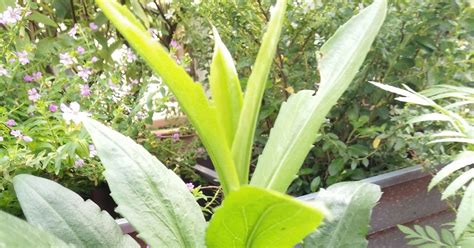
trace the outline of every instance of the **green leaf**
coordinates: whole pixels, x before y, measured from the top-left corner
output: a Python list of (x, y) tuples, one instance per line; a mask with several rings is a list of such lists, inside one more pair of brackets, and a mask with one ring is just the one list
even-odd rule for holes
[(210, 222), (207, 230), (206, 239), (207, 246), (210, 248), (219, 247), (292, 247), (318, 226), (321, 222), (323, 218), (323, 214), (321, 210), (289, 196), (276, 192), (249, 186), (242, 186), (239, 191), (233, 192), (226, 197), (221, 207), (217, 209)]
[(272, 11), (271, 17), (268, 25), (267, 30), (263, 36), (262, 42), (250, 76), (248, 80), (240, 118), (238, 127), (232, 147), (232, 152), (238, 176), (241, 184), (247, 184), (248, 179), (251, 153), (254, 139), (258, 116), (268, 76), (277, 48), (285, 15), (287, 4), (287, 0), (278, 0)]
[(240, 184), (230, 149), (223, 128), (218, 120), (215, 107), (211, 106), (207, 98), (201, 85), (194, 82), (184, 69), (176, 63), (159, 43), (152, 38), (150, 34), (140, 23), (126, 7), (121, 5), (114, 0), (96, 0), (96, 2), (110, 20), (136, 51), (163, 80), (174, 94), (183, 110), (196, 130), (213, 162), (219, 177), (222, 186), (225, 193), (239, 188)]
[(42, 23), (49, 26), (56, 27), (57, 27), (57, 24), (51, 19), (47, 16), (35, 11), (30, 15), (27, 18), (30, 20), (37, 22)]
[(8, 7), (15, 7), (16, 3), (16, 0), (4, 0), (0, 1), (0, 12), (4, 12)]
[(130, 3), (132, 7), (134, 12), (140, 19), (144, 24), (146, 28), (148, 28), (150, 27), (150, 23), (148, 17), (148, 16), (143, 9), (138, 0), (130, 0)]
[(112, 196), (118, 205), (116, 211), (125, 217), (138, 232), (140, 237), (148, 244), (153, 247), (204, 247), (204, 235), (206, 223), (200, 208), (184, 182), (172, 171), (168, 169), (159, 161), (141, 146), (137, 144), (132, 140), (94, 120), (86, 119), (84, 125), (92, 139), (105, 169), (104, 175), (112, 192)]
[(14, 216), (8, 214), (0, 210), (0, 247), (74, 247), (73, 245), (69, 245), (65, 243), (60, 239), (49, 233), (48, 233), (41, 229), (33, 226), (22, 220)]
[(322, 201), (332, 213), (333, 219), (326, 219), (319, 229), (308, 236), (304, 241), (303, 247), (319, 248), (360, 247), (367, 247), (367, 241), (365, 238), (368, 232), (370, 218), (372, 209), (380, 198), (382, 193), (379, 186), (373, 184), (362, 182), (343, 182), (331, 186), (325, 190), (321, 190), (318, 194), (318, 200)]
[(333, 176), (337, 175), (343, 170), (345, 161), (343, 158), (339, 158), (332, 161), (328, 168), (328, 171), (331, 176)]
[(233, 60), (230, 53), (222, 41), (217, 31), (214, 26), (213, 29), (215, 44), (214, 53), (210, 69), (210, 78), (209, 78), (213, 101), (217, 111), (218, 117), (223, 126), (229, 145), (232, 145), (239, 121), (242, 106), (243, 96), (240, 84)]
[(445, 166), (434, 176), (429, 185), (428, 188), (430, 190), (440, 182), (444, 179), (451, 175), (454, 172), (469, 165), (474, 163), (474, 152), (468, 151), (464, 151), (457, 156), (456, 159), (449, 164)]
[(384, 20), (386, 13), (386, 0), (376, 2), (359, 13), (338, 29), (334, 35), (321, 49), (323, 55), (320, 61), (321, 81), (320, 89), (315, 96), (313, 91), (301, 91), (289, 98), (287, 102), (283, 104), (264, 150), (258, 161), (257, 166), (250, 184), (283, 192), (288, 188), (302, 164), (318, 135), (319, 130), (324, 121), (326, 116), (332, 107), (347, 88), (365, 58), (374, 39)]
[(443, 114), (435, 113), (431, 113), (429, 114), (424, 114), (416, 117), (409, 120), (408, 124), (412, 124), (420, 122), (429, 121), (447, 121), (449, 122), (453, 120), (448, 116)]
[(458, 208), (458, 212), (457, 212), (455, 221), (454, 232), (456, 239), (458, 239), (472, 222), (474, 219), (474, 182), (471, 182), (464, 193), (464, 195)]
[(474, 168), (465, 172), (450, 183), (448, 187), (446, 188), (442, 194), (442, 198), (440, 199), (444, 200), (449, 197), (454, 195), (458, 190), (472, 179), (474, 178)]
[(13, 181), (15, 190), (23, 211), (29, 223), (44, 229), (67, 242), (80, 247), (140, 247), (129, 235), (123, 235), (121, 230), (114, 220), (107, 212), (103, 211), (93, 202), (89, 200), (85, 201), (77, 194), (53, 181), (30, 175), (23, 174), (14, 177)]

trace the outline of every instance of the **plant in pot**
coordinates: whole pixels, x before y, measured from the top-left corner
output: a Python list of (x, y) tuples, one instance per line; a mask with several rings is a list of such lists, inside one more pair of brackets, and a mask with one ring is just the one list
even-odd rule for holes
[(474, 247), (474, 169), (469, 167), (474, 163), (474, 154), (472, 145), (474, 143), (472, 119), (470, 117), (471, 112), (467, 107), (473, 103), (474, 88), (449, 85), (440, 85), (432, 87), (420, 93), (416, 92), (404, 84), (404, 89), (375, 82), (370, 83), (384, 90), (398, 95), (396, 100), (420, 107), (429, 112), (414, 117), (407, 122), (411, 125), (426, 122), (440, 122), (447, 123), (441, 130), (437, 130), (433, 133), (425, 133), (431, 140), (427, 145), (438, 144), (457, 144), (462, 146), (455, 148), (458, 152), (453, 161), (444, 166), (436, 172), (428, 187), (429, 191), (437, 186), (442, 193), (442, 200), (448, 200), (456, 213), (456, 217), (450, 228), (441, 228), (440, 233), (430, 226), (423, 227), (417, 226), (413, 229), (399, 225), (400, 230), (407, 235), (408, 245), (416, 245), (422, 247)]
[[(151, 36), (127, 8), (114, 1), (97, 0), (98, 5), (138, 53), (163, 80), (174, 94), (206, 148), (216, 168), (226, 198), (207, 224), (200, 208), (182, 180), (142, 147), (123, 135), (91, 119), (84, 119), (83, 123), (92, 138), (100, 158), (106, 168), (104, 175), (110, 186), (114, 200), (119, 204), (116, 211), (127, 219), (147, 244), (154, 247), (291, 247), (302, 241), (305, 247), (364, 247), (371, 207), (375, 205), (381, 194), (378, 186), (361, 182), (348, 182), (333, 185), (320, 193), (319, 201), (306, 203), (286, 195), (286, 191), (318, 135), (318, 130), (329, 111), (348, 86), (362, 63), (385, 17), (387, 2), (383, 0), (377, 0), (343, 25), (325, 44), (318, 55), (321, 78), (318, 91), (304, 90), (293, 95), (284, 103), (253, 175), (249, 181), (249, 162), (258, 114), (268, 74), (278, 43), (287, 4), (287, 0), (278, 0), (274, 8), (244, 95), (230, 54), (214, 29), (215, 51), (211, 66), (210, 78), (212, 101), (207, 98), (201, 86), (193, 81), (188, 75)], [(28, 175), (20, 175), (14, 178), (15, 188), (28, 221), (30, 225), (16, 218), (0, 212), (0, 244), (8, 246), (63, 246), (70, 245), (90, 247), (131, 247), (136, 245), (130, 237), (122, 234), (110, 216), (89, 201), (85, 202), (72, 192), (51, 181)]]

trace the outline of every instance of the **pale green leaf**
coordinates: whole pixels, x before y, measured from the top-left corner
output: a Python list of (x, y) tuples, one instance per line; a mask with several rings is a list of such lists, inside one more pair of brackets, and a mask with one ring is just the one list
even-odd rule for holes
[(228, 248), (235, 247), (286, 247), (291, 248), (305, 237), (309, 233), (319, 226), (323, 218), (323, 211), (291, 197), (277, 192), (249, 186), (242, 186), (239, 191), (233, 192), (226, 197), (221, 207), (217, 209), (210, 222), (207, 230), (206, 239), (207, 246), (210, 248), (224, 247)]
[(85, 201), (77, 194), (53, 181), (31, 175), (23, 174), (14, 177), (13, 181), (15, 190), (23, 211), (29, 223), (44, 229), (67, 242), (75, 245), (79, 247), (140, 247), (129, 235), (123, 235), (121, 230), (114, 220), (107, 212), (103, 211), (93, 202), (89, 200)]
[(432, 138), (445, 137), (466, 137), (465, 134), (459, 132), (447, 130), (431, 135)]
[(4, 248), (15, 247), (49, 247), (53, 248), (62, 247), (76, 247), (73, 245), (67, 245), (64, 241), (45, 231), (37, 227), (35, 227), (20, 219), (14, 216), (8, 214), (0, 210), (0, 247), (6, 247)]
[(149, 28), (150, 24), (150, 22), (148, 16), (140, 4), (139, 0), (130, 0), (130, 2), (132, 9), (134, 12), (140, 19), (144, 24), (146, 28)]
[(293, 180), (317, 137), (319, 129), (329, 111), (349, 85), (366, 56), (373, 41), (384, 20), (386, 13), (386, 0), (376, 2), (359, 13), (338, 29), (334, 35), (321, 49), (323, 55), (320, 61), (321, 81), (320, 88), (315, 97), (313, 91), (301, 91), (289, 98), (287, 102), (282, 105), (274, 127), (271, 131), (269, 139), (259, 160), (251, 182), (254, 185), (284, 192)]
[(454, 195), (460, 188), (466, 184), (472, 179), (474, 178), (474, 168), (465, 172), (450, 183), (448, 187), (446, 188), (442, 194), (442, 200), (444, 200), (449, 197)]
[(458, 211), (456, 215), (454, 230), (455, 237), (458, 238), (462, 235), (464, 231), (468, 226), (470, 224), (471, 224), (474, 218), (474, 182), (471, 182), (464, 193), (464, 195), (458, 208)]
[(456, 159), (449, 164), (445, 166), (434, 176), (429, 185), (428, 188), (430, 190), (440, 182), (444, 179), (451, 175), (454, 172), (469, 165), (474, 163), (474, 152), (468, 151), (464, 151), (457, 156)]
[(399, 101), (426, 106), (431, 106), (435, 104), (433, 101), (416, 92), (412, 92), (392, 86), (375, 82), (369, 82), (372, 84), (384, 90), (402, 96), (394, 98)]
[(37, 22), (42, 23), (49, 26), (56, 27), (58, 26), (54, 21), (47, 16), (36, 11), (35, 10), (32, 14), (27, 17), (30, 20)]
[(213, 101), (216, 108), (218, 117), (224, 129), (229, 145), (232, 145), (239, 121), (242, 106), (243, 96), (236, 69), (231, 55), (222, 41), (217, 31), (213, 26), (213, 30), (215, 43), (214, 53), (210, 69), (210, 76), (209, 78)]
[(272, 11), (270, 20), (268, 24), (267, 30), (263, 36), (262, 42), (250, 76), (248, 80), (238, 127), (232, 147), (232, 152), (238, 176), (241, 184), (247, 184), (248, 180), (251, 153), (253, 146), (253, 142), (257, 123), (257, 119), (265, 88), (266, 83), (273, 59), (275, 56), (284, 19), (287, 5), (287, 0), (278, 0)]
[(218, 120), (215, 108), (211, 106), (207, 98), (201, 85), (193, 81), (183, 68), (176, 63), (159, 43), (152, 38), (151, 35), (141, 24), (126, 7), (121, 5), (114, 0), (96, 0), (97, 4), (134, 49), (163, 80), (176, 97), (183, 111), (187, 116), (198, 134), (214, 164), (222, 186), (225, 193), (238, 188), (240, 184), (230, 149), (225, 149), (230, 146), (225, 137), (223, 128)]
[(427, 144), (445, 143), (461, 143), (474, 144), (474, 139), (470, 138), (445, 138), (443, 139), (439, 139), (428, 142)]
[(408, 122), (408, 124), (412, 124), (420, 122), (431, 121), (447, 121), (449, 122), (453, 120), (448, 116), (443, 114), (435, 113), (430, 113), (428, 114), (424, 114), (411, 119)]
[(362, 182), (345, 182), (331, 185), (328, 189), (319, 191), (317, 201), (321, 201), (331, 210), (331, 214), (334, 218), (331, 220), (326, 219), (322, 225), (314, 232), (305, 238), (303, 246), (314, 248), (334, 248), (349, 247), (354, 248), (363, 247), (367, 247), (367, 241), (365, 238), (368, 232), (370, 218), (372, 209), (380, 198), (382, 193), (380, 187), (373, 184)]
[(200, 208), (184, 182), (172, 171), (167, 168), (159, 161), (141, 146), (130, 139), (96, 121), (88, 119), (84, 121), (84, 125), (91, 136), (105, 169), (104, 175), (111, 189), (113, 198), (118, 204), (116, 211), (125, 217), (138, 232), (143, 240), (153, 247), (204, 247), (204, 235), (206, 224)]

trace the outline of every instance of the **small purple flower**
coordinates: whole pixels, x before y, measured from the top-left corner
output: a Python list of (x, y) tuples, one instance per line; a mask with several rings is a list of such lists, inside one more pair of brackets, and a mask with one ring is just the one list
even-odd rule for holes
[(186, 185), (188, 189), (189, 191), (190, 189), (190, 191), (194, 189), (195, 185), (192, 183), (186, 183)]
[(69, 36), (75, 38), (76, 34), (77, 34), (77, 30), (78, 26), (79, 25), (75, 24), (68, 33)]
[(126, 51), (127, 58), (127, 62), (131, 63), (137, 60), (137, 57), (129, 47)]
[(74, 64), (73, 58), (68, 54), (70, 53), (60, 53), (59, 58), (60, 56), (60, 63), (64, 65), (65, 66), (69, 66)]
[(155, 133), (155, 136), (159, 139), (163, 138), (163, 135), (160, 133)]
[(23, 79), (25, 82), (33, 82), (34, 81), (34, 77), (30, 75), (28, 75), (28, 74), (24, 76)]
[(86, 97), (90, 96), (91, 92), (90, 91), (89, 85), (85, 84), (83, 85), (81, 85), (80, 88), (80, 95), (84, 97)]
[(11, 58), (10, 60), (9, 58), (9, 63), (15, 63), (16, 61), (16, 59), (15, 58)]
[(92, 73), (91, 69), (89, 68), (84, 67), (84, 69), (82, 66), (78, 66), (78, 76), (82, 78), (84, 81), (88, 81), (89, 77)]
[(22, 137), (23, 141), (28, 142), (28, 143), (33, 141), (33, 139), (29, 136), (24, 136)]
[(57, 111), (58, 110), (58, 106), (54, 104), (50, 104), (48, 108), (50, 112), (54, 112), (53, 113)]
[(136, 85), (140, 82), (136, 79), (131, 79), (131, 83), (135, 85)]
[(19, 130), (13, 130), (9, 133), (13, 136), (16, 137), (21, 137), (22, 135), (21, 131)]
[(89, 28), (94, 31), (98, 29), (98, 27), (94, 22), (90, 22), (92, 23), (89, 23)]
[(32, 76), (35, 81), (37, 81), (41, 79), (42, 77), (42, 73), (39, 71), (34, 73), (33, 72)]
[(31, 88), (33, 89), (28, 90), (28, 99), (34, 102), (38, 101), (41, 96), (38, 92), (36, 88)]
[(13, 9), (10, 5), (3, 13), (0, 13), (0, 24), (5, 25), (15, 24), (16, 23), (21, 20), (21, 9), (18, 5), (14, 8)]
[(180, 138), (180, 134), (178, 133), (174, 133), (172, 136), (172, 137), (174, 141), (178, 141)]
[(12, 127), (16, 125), (17, 125), (16, 121), (12, 119), (8, 119), (10, 120), (7, 120), (5, 124), (10, 127)]
[(174, 48), (178, 48), (179, 46), (176, 40), (172, 40), (170, 43), (170, 46)]
[(97, 156), (97, 152), (94, 145), (92, 144), (90, 144), (89, 147), (89, 156), (92, 158), (96, 156)]
[(85, 162), (84, 161), (83, 159), (78, 159), (76, 160), (75, 161), (74, 166), (75, 168), (79, 168), (83, 167)]
[(23, 65), (25, 65), (31, 62), (30, 61), (28, 58), (28, 53), (25, 51), (20, 51), (22, 52), (17, 52), (16, 54), (18, 58), (18, 61)]
[(99, 59), (95, 56), (94, 55), (91, 59), (92, 64), (93, 63), (96, 63)]
[(85, 53), (85, 49), (81, 46), (78, 46), (77, 48), (77, 52), (81, 55)]

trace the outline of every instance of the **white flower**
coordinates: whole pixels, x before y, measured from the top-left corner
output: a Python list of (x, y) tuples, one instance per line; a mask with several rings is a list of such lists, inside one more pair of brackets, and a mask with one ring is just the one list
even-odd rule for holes
[(4, 67), (4, 66), (0, 64), (0, 76), (8, 76), (8, 72)]
[(80, 124), (86, 117), (90, 116), (90, 114), (85, 112), (80, 112), (80, 105), (76, 102), (72, 102), (69, 107), (65, 104), (61, 104), (60, 108), (63, 113), (62, 116), (66, 123), (70, 124), (72, 120), (75, 124)]
[(74, 61), (72, 56), (68, 53), (61, 53), (59, 54), (60, 62), (60, 63), (64, 65), (65, 66), (69, 66), (74, 64)]

